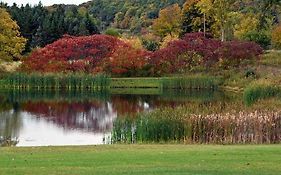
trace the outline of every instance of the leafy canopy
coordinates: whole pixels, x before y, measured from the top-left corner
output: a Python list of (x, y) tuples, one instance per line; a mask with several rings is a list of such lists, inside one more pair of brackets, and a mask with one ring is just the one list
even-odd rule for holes
[(0, 22), (0, 61), (2, 60), (9, 61), (14, 60), (20, 58), (21, 54), (21, 53), (24, 49), (26, 41), (27, 40), (20, 36), (19, 28), (16, 22), (12, 20), (10, 16), (6, 10), (2, 8), (0, 8), (0, 17), (1, 15)]

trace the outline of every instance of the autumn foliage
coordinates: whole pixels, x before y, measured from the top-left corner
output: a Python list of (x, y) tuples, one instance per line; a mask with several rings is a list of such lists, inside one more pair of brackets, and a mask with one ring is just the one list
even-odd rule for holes
[(116, 48), (124, 43), (114, 37), (109, 36), (105, 35), (94, 35), (90, 36), (85, 36), (79, 37), (65, 36), (61, 39), (41, 49), (35, 50), (24, 62), (24, 69), (27, 70), (37, 71), (44, 72), (62, 72), (75, 71), (88, 72), (99, 71), (100, 69), (99, 67), (104, 58), (109, 58), (113, 54)]
[(272, 32), (272, 44), (275, 49), (281, 49), (281, 26), (277, 26)]
[(188, 33), (180, 39), (174, 40), (168, 43), (167, 46), (156, 51), (152, 52), (139, 48), (134, 47), (129, 43), (108, 35), (98, 35), (78, 37), (67, 36), (41, 49), (35, 50), (24, 62), (23, 69), (27, 71), (50, 72), (76, 72), (99, 73), (106, 73), (115, 76), (156, 76), (173, 73), (180, 73), (191, 70), (196, 66), (207, 67), (215, 66), (223, 63), (224, 67), (235, 66), (239, 65), (241, 61), (249, 59), (256, 59), (263, 51), (261, 47), (253, 42), (232, 41), (226, 42), (221, 42), (220, 40), (214, 39), (209, 34), (197, 33)]
[(169, 43), (166, 48), (163, 48), (153, 53), (152, 58), (152, 64), (155, 64), (153, 72), (157, 74), (170, 73), (175, 73), (192, 69), (192, 67), (198, 66), (209, 67), (217, 65), (221, 63), (221, 62), (231, 64), (227, 66), (237, 66), (241, 61), (249, 59), (253, 59), (258, 58), (259, 55), (262, 54), (263, 50), (259, 45), (253, 42), (232, 41), (226, 42), (222, 42), (219, 40), (215, 39), (209, 34), (204, 35), (203, 33), (188, 33), (180, 39)]

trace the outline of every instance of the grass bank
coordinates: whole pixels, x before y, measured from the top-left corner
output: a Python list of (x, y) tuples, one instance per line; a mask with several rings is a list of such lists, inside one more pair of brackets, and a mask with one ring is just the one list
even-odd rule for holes
[(169, 89), (216, 89), (219, 85), (221, 82), (220, 78), (211, 76), (203, 75), (186, 75), (188, 76), (174, 77), (169, 77), (153, 78), (155, 77), (147, 78), (112, 78), (110, 82), (110, 87), (113, 88), (148, 88)]
[(205, 175), (236, 175), (240, 174), (255, 175), (261, 174), (264, 175), (275, 175), (281, 173), (281, 168), (280, 164), (281, 160), (281, 145), (268, 145), (256, 146), (252, 145), (246, 146), (237, 146), (185, 145), (109, 145), (105, 146), (62, 147), (17, 148), (0, 148), (1, 155), (0, 164), (0, 175), (10, 174), (17, 175), (34, 175), (38, 174), (43, 175), (85, 175), (92, 174), (115, 175), (139, 175), (143, 174), (148, 175), (164, 175), (179, 174), (192, 175), (196, 174)]
[(88, 89), (92, 90), (125, 88), (135, 88), (176, 89), (216, 89), (220, 82), (218, 78), (213, 77), (209, 76), (197, 75), (192, 75), (181, 77), (165, 77), (157, 78), (153, 77), (145, 78), (109, 78), (105, 76), (101, 75), (94, 76), (85, 74), (33, 74), (15, 73), (8, 74), (0, 76), (0, 89), (32, 89), (41, 90), (50, 89), (61, 90), (59, 89), (74, 90)]

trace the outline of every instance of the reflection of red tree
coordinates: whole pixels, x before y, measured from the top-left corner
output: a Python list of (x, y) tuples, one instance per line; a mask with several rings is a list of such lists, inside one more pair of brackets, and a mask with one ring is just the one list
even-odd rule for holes
[(175, 107), (181, 104), (185, 104), (183, 102), (167, 101), (163, 101), (160, 97), (156, 98), (158, 97), (145, 96), (145, 95), (141, 97), (142, 96), (129, 96), (131, 95), (126, 96), (120, 95), (121, 96), (116, 95), (111, 98), (113, 108), (118, 114), (118, 116), (123, 116), (127, 114), (131, 115), (148, 110), (151, 110), (160, 107), (160, 106), (165, 107)]
[(23, 110), (39, 116), (55, 123), (65, 128), (70, 129), (81, 129), (89, 131), (102, 132), (109, 131), (112, 127), (112, 123), (116, 116), (112, 109), (110, 104), (106, 102), (99, 102), (93, 101), (95, 102), (27, 102), (22, 105)]
[(144, 109), (143, 100), (141, 103), (139, 99), (135, 98), (129, 98), (129, 99), (125, 97), (119, 96), (115, 96), (111, 99), (113, 107), (113, 108), (118, 114), (118, 116), (122, 116), (128, 114), (135, 114), (135, 113), (144, 111)]
[(113, 125), (113, 122), (117, 116), (124, 116), (127, 114), (134, 116), (133, 114), (157, 108), (161, 106), (168, 106), (173, 107), (177, 106), (183, 103), (171, 101), (164, 101), (159, 97), (146, 96), (116, 95), (111, 97), (111, 102), (99, 101), (91, 101), (75, 102), (59, 101), (61, 102), (52, 101), (26, 102), (22, 104), (22, 109), (25, 111), (55, 123), (64, 128), (69, 129), (80, 129), (88, 131), (101, 132), (110, 131)]

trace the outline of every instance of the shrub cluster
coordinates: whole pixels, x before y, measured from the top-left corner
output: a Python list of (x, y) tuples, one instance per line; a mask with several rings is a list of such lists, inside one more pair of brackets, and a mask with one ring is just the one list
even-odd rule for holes
[(239, 65), (241, 61), (251, 59), (256, 59), (263, 51), (261, 47), (253, 42), (232, 41), (228, 42), (222, 42), (212, 38), (209, 34), (197, 33), (188, 33), (180, 39), (169, 42), (166, 47), (160, 49), (153, 52), (138, 48), (133, 47), (130, 43), (125, 42), (115, 37), (104, 35), (97, 35), (78, 37), (66, 36), (59, 40), (41, 49), (35, 50), (28, 58), (23, 61), (23, 70), (27, 71), (50, 72), (76, 72), (99, 73), (104, 72), (116, 76), (153, 76), (174, 73), (179, 73), (184, 72), (198, 66), (210, 67), (219, 64), (223, 63), (224, 67), (229, 66), (235, 66)]
[(236, 41), (232, 41), (222, 42), (219, 40), (213, 39), (211, 35), (209, 34), (204, 35), (203, 33), (187, 33), (183, 38), (169, 43), (168, 46), (153, 53), (152, 56), (152, 61), (156, 68), (155, 73), (172, 73), (191, 69), (196, 66), (200, 66), (209, 67), (219, 64), (225, 67), (232, 66), (238, 66), (244, 60), (257, 59), (259, 55), (263, 53), (263, 49), (257, 44), (253, 42)]

